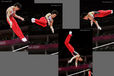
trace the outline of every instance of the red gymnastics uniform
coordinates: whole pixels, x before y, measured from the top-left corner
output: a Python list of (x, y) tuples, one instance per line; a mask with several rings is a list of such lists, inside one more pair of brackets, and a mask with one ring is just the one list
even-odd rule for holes
[(72, 36), (73, 35), (69, 34), (66, 39), (64, 43), (65, 43), (66, 46), (71, 53), (74, 53), (74, 49), (72, 45), (69, 43)]
[(110, 15), (112, 12), (112, 10), (101, 10), (97, 11), (99, 13), (95, 13), (94, 16), (95, 17), (104, 17)]
[(42, 26), (42, 27), (46, 27), (48, 22), (46, 18), (44, 17), (39, 18), (41, 19), (35, 19), (35, 23)]
[[(10, 18), (10, 20), (12, 23), (12, 29), (17, 36), (21, 39), (25, 37), (24, 36), (21, 30), (14, 17), (13, 18), (15, 11), (14, 10), (10, 11), (12, 12), (9, 18)], [(10, 23), (7, 18), (8, 25), (9, 24), (10, 26)]]
[[(32, 18), (32, 23), (35, 23), (43, 27), (45, 27), (47, 26), (47, 24), (50, 24), (52, 20), (53, 21), (52, 17), (51, 17), (51, 13), (48, 13), (48, 14), (47, 13), (45, 17), (41, 17), (40, 19), (35, 19), (35, 18)], [(46, 19), (47, 15), (49, 15), (48, 18)], [(47, 20), (48, 19), (48, 20)]]

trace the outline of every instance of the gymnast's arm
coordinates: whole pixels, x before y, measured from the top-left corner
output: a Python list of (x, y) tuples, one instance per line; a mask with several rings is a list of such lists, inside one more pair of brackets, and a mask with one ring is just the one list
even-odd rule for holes
[(54, 22), (53, 19), (50, 21), (50, 25), (49, 25), (52, 32), (53, 33), (54, 33), (53, 22)]
[(45, 18), (47, 19), (48, 23), (48, 25), (50, 25), (49, 16), (51, 16), (51, 13), (47, 13), (49, 14), (46, 14)]
[(14, 17), (15, 17), (23, 21), (24, 21), (24, 18), (20, 16), (18, 16), (15, 12)]
[(10, 17), (11, 13), (11, 9), (8, 9), (6, 13), (7, 15), (6, 16), (8, 21), (10, 25), (10, 28), (12, 28), (12, 23), (9, 17)]
[(99, 27), (98, 21), (94, 19), (94, 17), (89, 14), (88, 13), (89, 19), (91, 22), (92, 24), (94, 22), (98, 28), (98, 25)]

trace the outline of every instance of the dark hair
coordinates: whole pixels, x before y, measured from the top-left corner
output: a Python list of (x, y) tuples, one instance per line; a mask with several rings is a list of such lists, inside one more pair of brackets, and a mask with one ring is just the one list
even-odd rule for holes
[(58, 11), (57, 10), (53, 10), (51, 13), (51, 14), (55, 14), (58, 15)]
[(18, 8), (22, 8), (22, 5), (21, 4), (17, 2), (18, 3), (16, 3), (12, 6), (17, 6)]
[(89, 13), (82, 13), (81, 16), (81, 18), (83, 18)]

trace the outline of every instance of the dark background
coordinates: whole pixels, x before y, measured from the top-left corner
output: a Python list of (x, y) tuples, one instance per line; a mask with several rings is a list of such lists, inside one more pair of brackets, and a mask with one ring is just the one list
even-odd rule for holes
[[(81, 29), (87, 29), (91, 28), (89, 19), (88, 21), (81, 19), (84, 17), (84, 13), (86, 13), (86, 14), (91, 11), (106, 10), (110, 10), (108, 9), (114, 10), (114, 1), (112, 0), (80, 0), (80, 20), (81, 24), (80, 22), (81, 26)], [(98, 22), (101, 27), (106, 26), (114, 25), (114, 20), (113, 22), (114, 18), (114, 15), (110, 15), (102, 18), (95, 18)], [(92, 26), (96, 28), (95, 24)]]
[[(72, 30), (72, 36), (70, 42), (70, 44), (74, 47), (75, 51), (77, 51), (81, 56), (92, 55), (92, 31), (88, 30), (78, 30), (74, 29), (76, 30)], [(71, 53), (69, 51), (66, 47), (64, 43), (64, 42), (66, 38), (69, 33), (70, 30), (60, 30), (59, 35), (59, 52), (60, 50), (59, 56), (60, 60), (62, 58), (67, 58), (72, 57)]]

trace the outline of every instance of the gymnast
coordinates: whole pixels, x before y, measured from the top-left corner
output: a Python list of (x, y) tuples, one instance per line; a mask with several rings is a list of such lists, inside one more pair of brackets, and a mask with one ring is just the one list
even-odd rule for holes
[(65, 45), (68, 49), (72, 55), (73, 57), (67, 62), (70, 63), (75, 59), (76, 59), (75, 61), (75, 65), (77, 68), (78, 64), (78, 61), (81, 61), (79, 62), (83, 61), (83, 60), (79, 54), (79, 53), (76, 52), (71, 44), (69, 43), (72, 36), (72, 31), (69, 31), (69, 33), (64, 43), (65, 43)]
[(48, 13), (44, 16), (46, 17), (41, 17), (40, 19), (32, 18), (31, 21), (32, 23), (36, 23), (38, 25), (42, 26), (44, 28), (48, 25), (49, 25), (52, 32), (53, 33), (54, 33), (53, 22), (54, 22), (54, 18), (58, 15), (58, 11), (54, 10), (50, 13)]
[(102, 30), (102, 29), (98, 23), (98, 21), (94, 19), (97, 17), (99, 18), (107, 16), (111, 14), (113, 14), (113, 10), (99, 10), (97, 11), (93, 11), (89, 12), (86, 16), (83, 17), (84, 20), (90, 20), (91, 26), (93, 25), (93, 21), (95, 23), (98, 30)]
[[(10, 26), (10, 27), (14, 32), (23, 42), (27, 42), (27, 40), (23, 34), (16, 20), (14, 19), (17, 18), (20, 19), (21, 21), (24, 21), (24, 18), (16, 14), (17, 11), (19, 11), (21, 9), (22, 5), (20, 3), (16, 3), (14, 5), (7, 8), (7, 10), (6, 10), (6, 18), (7, 18), (7, 21)], [(14, 18), (14, 17), (16, 17)]]

